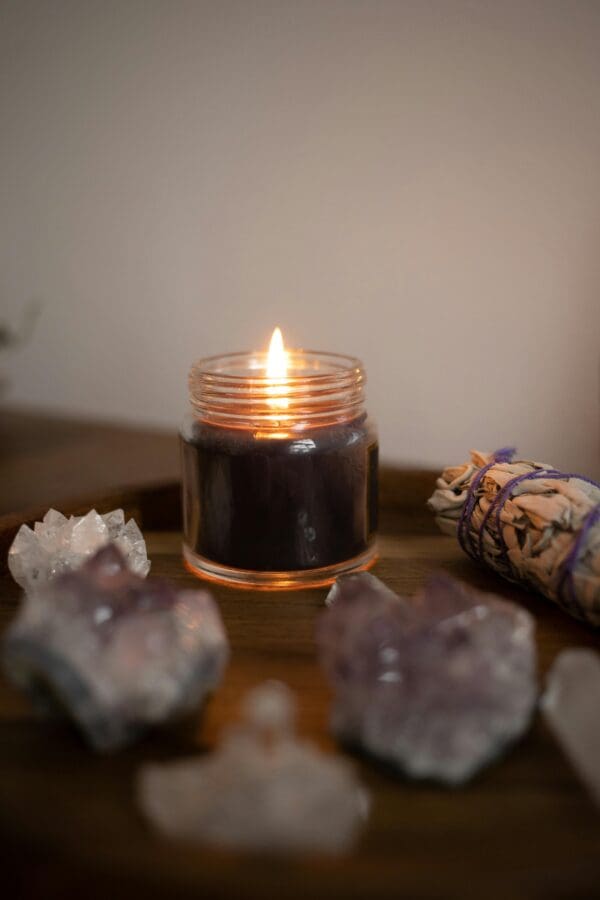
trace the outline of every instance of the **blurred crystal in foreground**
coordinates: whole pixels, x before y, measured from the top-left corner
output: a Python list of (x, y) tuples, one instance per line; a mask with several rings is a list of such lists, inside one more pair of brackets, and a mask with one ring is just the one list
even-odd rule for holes
[(346, 761), (322, 754), (316, 747), (295, 737), (293, 700), (288, 688), (277, 682), (267, 682), (245, 695), (245, 723), (229, 731), (220, 747), (212, 756), (186, 759), (165, 765), (146, 765), (140, 771), (138, 783), (139, 801), (145, 814), (158, 830), (170, 837), (210, 844), (266, 851), (304, 851), (341, 852), (350, 847), (368, 810), (368, 796), (360, 786)]
[(112, 541), (117, 545), (123, 554), (130, 569), (140, 576), (146, 576), (150, 569), (144, 538), (135, 521), (131, 518), (126, 524), (123, 509), (118, 509), (103, 515), (92, 510), (84, 516), (67, 518), (56, 510), (50, 508), (41, 522), (35, 522), (33, 529), (26, 525), (21, 526), (10, 548), (8, 556), (8, 567), (15, 581), (27, 591), (44, 584), (59, 574), (76, 569), (90, 556), (103, 546)]
[(479, 593), (443, 574), (432, 577), (421, 592), (410, 600), (395, 595), (372, 575), (360, 574), (340, 578), (329, 594), (334, 600), (318, 622), (317, 637), (321, 660), (335, 691), (332, 726), (340, 740), (364, 749), (415, 778), (433, 778), (449, 784), (464, 782), (526, 730), (536, 701), (536, 667), (533, 620), (527, 612), (492, 595)]
[(600, 656), (590, 649), (573, 648), (561, 652), (556, 659), (548, 675), (546, 690), (542, 700), (542, 710), (547, 722), (581, 779), (586, 783), (596, 802), (600, 804)]
[(66, 572), (27, 595), (4, 640), (4, 660), (8, 674), (46, 708), (57, 706), (68, 711), (96, 750), (112, 750), (135, 739), (144, 729), (195, 709), (219, 681), (228, 657), (228, 645), (219, 612), (209, 592), (200, 590), (177, 591), (171, 584), (160, 579), (145, 579), (131, 572), (121, 551), (113, 543), (102, 548), (76, 572)]

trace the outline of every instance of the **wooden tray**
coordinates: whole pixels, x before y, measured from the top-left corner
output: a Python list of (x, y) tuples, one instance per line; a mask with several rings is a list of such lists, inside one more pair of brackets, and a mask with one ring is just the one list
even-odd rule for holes
[[(223, 683), (196, 728), (180, 727), (151, 737), (121, 754), (105, 757), (93, 755), (68, 725), (36, 721), (27, 703), (5, 680), (0, 681), (0, 850), (5, 897), (83, 898), (132, 896), (178, 898), (234, 897), (303, 898), (471, 897), (530, 898), (597, 896), (600, 874), (600, 818), (539, 718), (518, 746), (464, 789), (454, 791), (395, 779), (359, 758), (355, 762), (373, 797), (372, 816), (356, 851), (347, 858), (274, 859), (170, 844), (152, 833), (137, 813), (132, 791), (134, 774), (142, 761), (174, 758), (214, 747), (222, 728), (236, 718), (239, 699), (247, 687), (270, 677), (284, 680), (298, 695), (300, 733), (330, 752), (337, 750), (327, 730), (330, 695), (315, 657), (314, 622), (323, 605), (325, 590), (260, 594), (211, 586), (219, 602), (232, 646), (232, 659)], [(386, 471), (382, 480), (381, 558), (373, 571), (399, 592), (414, 592), (429, 572), (442, 567), (478, 587), (494, 591), (527, 607), (537, 618), (540, 670), (543, 675), (560, 648), (572, 645), (598, 646), (597, 636), (538, 597), (509, 586), (467, 559), (452, 539), (439, 535), (422, 506), (434, 483), (432, 474)], [(117, 494), (70, 505), (66, 512), (84, 511), (94, 505), (102, 512), (121, 504), (144, 528), (154, 574), (169, 576), (183, 586), (197, 584), (181, 565), (178, 486), (171, 484), (149, 490)], [(4, 629), (18, 605), (18, 591), (2, 565), (0, 625)], [(0, 519), (0, 550), (3, 561), (18, 524), (44, 514), (41, 510)]]

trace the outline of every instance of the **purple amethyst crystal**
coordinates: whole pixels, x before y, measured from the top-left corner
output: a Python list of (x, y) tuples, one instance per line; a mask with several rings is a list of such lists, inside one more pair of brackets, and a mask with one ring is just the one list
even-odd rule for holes
[(533, 617), (513, 604), (474, 590), (442, 573), (429, 579), (423, 590), (410, 600), (396, 595), (370, 574), (341, 577), (328, 595), (329, 608), (318, 621), (317, 638), (321, 661), (335, 691), (332, 726), (340, 741), (360, 747), (415, 778), (433, 778), (451, 785), (466, 781), (527, 729), (537, 699), (536, 662)]
[(112, 750), (128, 743), (149, 727), (194, 710), (219, 682), (228, 656), (228, 644), (218, 609), (209, 592), (201, 590), (177, 591), (167, 580), (142, 578), (129, 570), (123, 553), (112, 543), (102, 548), (77, 571), (64, 573), (25, 597), (19, 613), (4, 639), (4, 660), (8, 675), (42, 705), (67, 709), (96, 750)]

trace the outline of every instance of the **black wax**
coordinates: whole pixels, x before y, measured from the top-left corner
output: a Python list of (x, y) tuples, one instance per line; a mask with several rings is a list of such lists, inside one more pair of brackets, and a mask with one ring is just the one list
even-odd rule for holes
[(256, 571), (293, 571), (324, 567), (348, 560), (366, 551), (374, 539), (377, 523), (377, 475), (378, 449), (374, 434), (363, 416), (353, 422), (312, 429), (295, 437), (256, 436), (250, 431), (192, 422), (182, 433), (184, 524), (184, 540), (190, 550), (211, 561), (225, 566)]

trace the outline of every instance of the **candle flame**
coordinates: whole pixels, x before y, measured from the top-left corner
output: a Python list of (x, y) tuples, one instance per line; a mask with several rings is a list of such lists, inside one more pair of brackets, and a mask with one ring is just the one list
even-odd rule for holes
[(281, 329), (277, 326), (273, 332), (270, 343), (267, 357), (266, 374), (269, 379), (273, 379), (275, 383), (268, 388), (268, 392), (273, 395), (273, 399), (269, 400), (269, 405), (276, 409), (284, 409), (288, 407), (290, 401), (285, 395), (288, 391), (286, 380), (288, 365), (288, 354), (285, 348)]
[(267, 360), (267, 377), (276, 379), (285, 378), (287, 373), (287, 353), (284, 347), (283, 336), (280, 328), (276, 327), (273, 332), (270, 343)]

